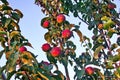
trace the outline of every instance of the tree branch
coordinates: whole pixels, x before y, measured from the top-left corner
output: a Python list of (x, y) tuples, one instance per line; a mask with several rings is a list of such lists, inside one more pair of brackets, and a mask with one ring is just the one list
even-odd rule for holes
[(69, 73), (67, 67), (68, 66), (64, 66), (66, 75), (66, 80), (70, 80)]

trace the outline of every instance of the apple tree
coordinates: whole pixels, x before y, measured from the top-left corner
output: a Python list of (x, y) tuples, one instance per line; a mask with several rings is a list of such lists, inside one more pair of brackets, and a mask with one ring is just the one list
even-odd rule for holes
[[(1, 0), (0, 3), (0, 16), (0, 40), (1, 46), (0, 46), (2, 49), (0, 53), (0, 59), (4, 54), (6, 58), (6, 65), (2, 66), (0, 69), (1, 78), (4, 80), (10, 80), (14, 75), (15, 79), (25, 80), (74, 80), (113, 80), (120, 79), (120, 36), (119, 38), (120, 32), (120, 25), (119, 16), (120, 14), (116, 11), (117, 6), (114, 2), (114, 0), (35, 0), (35, 4), (41, 7), (41, 10), (45, 16), (41, 21), (41, 27), (42, 27), (48, 31), (44, 34), (44, 39), (47, 41), (40, 46), (43, 51), (42, 55), (46, 55), (48, 61), (44, 61), (44, 60), (40, 62), (36, 59), (37, 56), (26, 48), (27, 47), (25, 46), (33, 48), (30, 42), (21, 34), (21, 31), (19, 26), (19, 22), (23, 15), (21, 11), (17, 9), (12, 9), (12, 8), (7, 1), (8, 0)], [(73, 24), (72, 21), (67, 20), (67, 17), (71, 16), (72, 14), (74, 18), (78, 18), (80, 23), (85, 23), (88, 30), (92, 32), (92, 36), (90, 38), (89, 35), (84, 35), (81, 30), (82, 25)], [(81, 41), (77, 43), (79, 44), (84, 48), (84, 52), (81, 52), (77, 53), (76, 51), (78, 48), (74, 42), (71, 38), (75, 39), (76, 33), (80, 40)], [(70, 65), (74, 71), (74, 78), (72, 78), (68, 75), (70, 74), (68, 65)], [(59, 68), (59, 64), (62, 64), (65, 70), (65, 73)], [(116, 41), (111, 41), (114, 39)], [(52, 68), (54, 67), (55, 69)]]

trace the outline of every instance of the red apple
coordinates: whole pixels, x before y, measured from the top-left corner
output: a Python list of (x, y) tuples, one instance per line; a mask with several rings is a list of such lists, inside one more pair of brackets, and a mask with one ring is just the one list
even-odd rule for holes
[(85, 68), (85, 72), (89, 75), (92, 75), (94, 72), (94, 68), (92, 67), (89, 67)]
[(112, 3), (109, 3), (108, 6), (109, 9), (113, 9), (116, 8), (116, 5)]
[(50, 23), (50, 22), (46, 20), (46, 21), (43, 22), (43, 26), (44, 28), (48, 28)]
[(28, 50), (27, 49), (27, 48), (23, 46), (19, 48), (19, 52), (21, 52), (21, 53)]
[(42, 50), (46, 52), (47, 52), (51, 49), (50, 44), (46, 43), (42, 45)]
[(55, 57), (59, 56), (61, 54), (61, 50), (60, 47), (54, 47), (53, 49), (52, 47), (51, 54), (54, 58)]
[(57, 17), (57, 22), (60, 23), (64, 22), (65, 20), (65, 16), (63, 14), (59, 14)]
[(72, 34), (72, 32), (68, 29), (66, 29), (62, 31), (62, 38), (70, 38)]

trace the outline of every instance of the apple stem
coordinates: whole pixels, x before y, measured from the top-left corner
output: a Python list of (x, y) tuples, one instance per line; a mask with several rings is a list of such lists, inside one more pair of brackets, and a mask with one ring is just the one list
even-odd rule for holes
[(69, 74), (67, 66), (64, 66), (66, 75), (66, 80), (70, 80)]

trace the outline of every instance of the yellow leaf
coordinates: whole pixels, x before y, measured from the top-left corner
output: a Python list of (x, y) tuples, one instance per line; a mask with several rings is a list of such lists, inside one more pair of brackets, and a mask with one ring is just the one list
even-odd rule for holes
[(108, 21), (110, 19), (106, 16), (104, 16), (100, 19), (103, 21)]
[(10, 38), (12, 38), (17, 35), (20, 35), (20, 32), (18, 31), (12, 31), (10, 34)]
[(16, 28), (13, 29), (17, 30), (21, 30), (19, 28), (19, 26), (16, 22), (12, 21), (11, 24), (11, 25)]
[(25, 52), (21, 53), (21, 56), (27, 56), (28, 58), (29, 59), (33, 59), (33, 55), (32, 57), (31, 52), (27, 51), (23, 51)]
[(99, 70), (98, 73), (102, 79), (103, 80), (105, 80), (105, 77)]
[(80, 39), (80, 42), (83, 42), (84, 41), (83, 36), (81, 31), (77, 29), (72, 30), (75, 31), (78, 35)]
[(32, 66), (33, 59), (33, 55), (32, 57), (31, 52), (27, 51), (25, 51), (19, 55), (22, 57), (20, 57), (23, 64), (28, 64)]
[(119, 78), (120, 78), (120, 73), (119, 75), (118, 71), (114, 71), (115, 76)]
[(98, 55), (101, 50), (105, 48), (103, 46), (99, 46), (98, 49), (97, 47), (94, 53), (94, 58), (97, 59), (99, 58)]
[(48, 80), (49, 80), (46, 76), (39, 72), (38, 73), (43, 79)]
[(6, 59), (10, 59), (9, 58), (12, 53), (11, 51), (8, 51), (5, 53)]
[(116, 51), (116, 52), (120, 53), (120, 49), (119, 47)]

